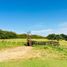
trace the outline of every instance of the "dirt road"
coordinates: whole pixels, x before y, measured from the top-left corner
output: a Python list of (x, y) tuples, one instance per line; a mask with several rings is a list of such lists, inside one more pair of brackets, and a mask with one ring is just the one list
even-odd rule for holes
[(0, 62), (8, 60), (15, 59), (26, 58), (28, 56), (26, 55), (30, 55), (29, 54), (32, 49), (32, 47), (24, 46), (22, 47), (20, 47), (12, 48), (0, 51)]

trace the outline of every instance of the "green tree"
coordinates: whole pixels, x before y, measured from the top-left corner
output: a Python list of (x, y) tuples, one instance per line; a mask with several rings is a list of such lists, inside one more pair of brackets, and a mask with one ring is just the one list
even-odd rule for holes
[(55, 40), (56, 35), (54, 34), (49, 34), (47, 37), (47, 39), (51, 40)]
[(60, 36), (62, 39), (67, 41), (67, 35), (63, 34), (60, 34)]
[(55, 35), (55, 40), (59, 41), (61, 39), (60, 35)]

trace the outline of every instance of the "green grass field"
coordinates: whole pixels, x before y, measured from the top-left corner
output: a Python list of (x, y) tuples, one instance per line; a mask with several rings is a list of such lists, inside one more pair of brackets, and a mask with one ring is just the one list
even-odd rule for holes
[(49, 59), (43, 59), (43, 60), (39, 58), (35, 58), (33, 59), (23, 60), (19, 60), (6, 62), (0, 63), (0, 67), (67, 67), (67, 60), (61, 60)]
[(0, 49), (10, 48), (19, 46), (23, 46), (25, 44), (26, 40), (27, 39), (1, 39), (0, 42)]
[[(38, 57), (26, 59), (16, 60), (11, 60), (3, 62), (0, 62), (0, 67), (67, 67), (67, 42), (62, 40), (63, 41), (58, 41), (60, 42), (60, 46), (58, 47), (47, 46), (41, 45), (43, 46), (38, 45), (40, 46), (36, 45), (38, 46), (34, 45), (33, 48), (34, 49), (32, 50), (37, 51), (39, 52), (41, 57), (39, 59)], [(19, 46), (23, 46), (26, 41), (26, 39), (8, 39), (6, 40), (2, 41), (4, 40), (0, 40), (0, 47), (1, 49), (14, 47)], [(37, 39), (37, 41), (47, 41), (44, 39)], [(36, 40), (35, 38), (34, 40)]]

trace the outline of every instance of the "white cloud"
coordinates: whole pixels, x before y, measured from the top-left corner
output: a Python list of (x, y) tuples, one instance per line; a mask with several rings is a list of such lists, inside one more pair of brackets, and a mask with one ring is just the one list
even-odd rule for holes
[(36, 34), (44, 36), (45, 35), (47, 35), (47, 32), (49, 34), (53, 32), (52, 29), (43, 29), (45, 30), (40, 30), (32, 31), (32, 34)]
[(63, 22), (65, 23), (62, 23), (58, 25), (59, 27), (55, 29), (45, 29), (32, 31), (32, 34), (36, 34), (46, 36), (49, 34), (55, 33), (58, 34), (64, 33), (62, 34), (67, 34), (67, 22)]

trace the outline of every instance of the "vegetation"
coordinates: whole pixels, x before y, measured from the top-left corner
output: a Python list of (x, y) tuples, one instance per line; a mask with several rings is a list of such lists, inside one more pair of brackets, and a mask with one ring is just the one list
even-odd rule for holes
[(54, 40), (58, 40), (62, 39), (63, 40), (67, 40), (67, 35), (63, 34), (49, 34), (47, 37), (47, 39)]
[[(20, 38), (18, 39), (23, 38), (21, 39), (26, 38), (27, 38), (27, 35), (25, 34), (18, 34), (14, 32), (8, 31), (6, 31), (0, 30), (0, 39), (11, 39)], [(46, 39), (46, 38), (50, 40), (58, 40), (62, 39), (63, 40), (67, 40), (67, 35), (63, 34), (50, 34), (46, 37), (38, 35), (31, 35), (31, 38), (34, 39)]]
[(17, 37), (16, 34), (17, 33), (11, 32), (0, 30), (0, 39), (5, 39), (16, 38)]
[[(67, 42), (63, 40), (61, 41), (59, 41), (61, 45), (58, 47), (47, 46), (46, 44), (46, 46), (42, 45), (43, 46), (39, 45), (35, 45), (33, 46), (33, 50), (34, 50), (39, 53), (40, 57), (38, 59), (38, 57), (26, 59), (21, 60), (23, 59), (19, 60), (13, 60), (2, 62), (0, 62), (0, 67), (67, 67), (67, 47), (66, 49), (67, 45)], [(26, 42), (26, 40), (24, 39), (8, 39), (3, 41), (17, 42), (15, 41), (20, 42)], [(48, 41), (44, 39), (36, 39), (38, 41), (42, 41), (40, 40), (44, 41)], [(35, 53), (35, 55), (36, 55), (36, 54)]]
[[(0, 30), (0, 39), (9, 39), (22, 38), (27, 38), (27, 35), (25, 34), (18, 34), (14, 32), (8, 31), (6, 31)], [(40, 37), (40, 39), (45, 38), (45, 37), (37, 35), (31, 35), (31, 38), (39, 39)]]
[(22, 46), (26, 43), (26, 39), (1, 39), (0, 42), (0, 49), (9, 48), (13, 47)]
[[(53, 41), (58, 40), (56, 41), (60, 43), (60, 46), (54, 47), (55, 46), (45, 45), (40, 44), (42, 45), (35, 45), (37, 44), (33, 45), (33, 51), (36, 51), (36, 53), (33, 53), (36, 55), (38, 53), (40, 57), (31, 58), (22, 60), (13, 60), (2, 62), (0, 62), (0, 67), (67, 67), (67, 35), (63, 34), (50, 34), (46, 37), (45, 37), (37, 35), (33, 35), (31, 36), (33, 41), (42, 42), (43, 41), (44, 42), (48, 42), (52, 40)], [(12, 32), (0, 30), (0, 49), (9, 48), (18, 46), (22, 46), (26, 43), (26, 39), (24, 39), (28, 36), (25, 34), (18, 34), (14, 32)]]
[(0, 67), (67, 67), (67, 60), (64, 60), (60, 61), (62, 60), (49, 59), (43, 59), (43, 60), (38, 58), (34, 58), (32, 59), (33, 58), (26, 60), (18, 60), (14, 61), (4, 62), (0, 63)]

